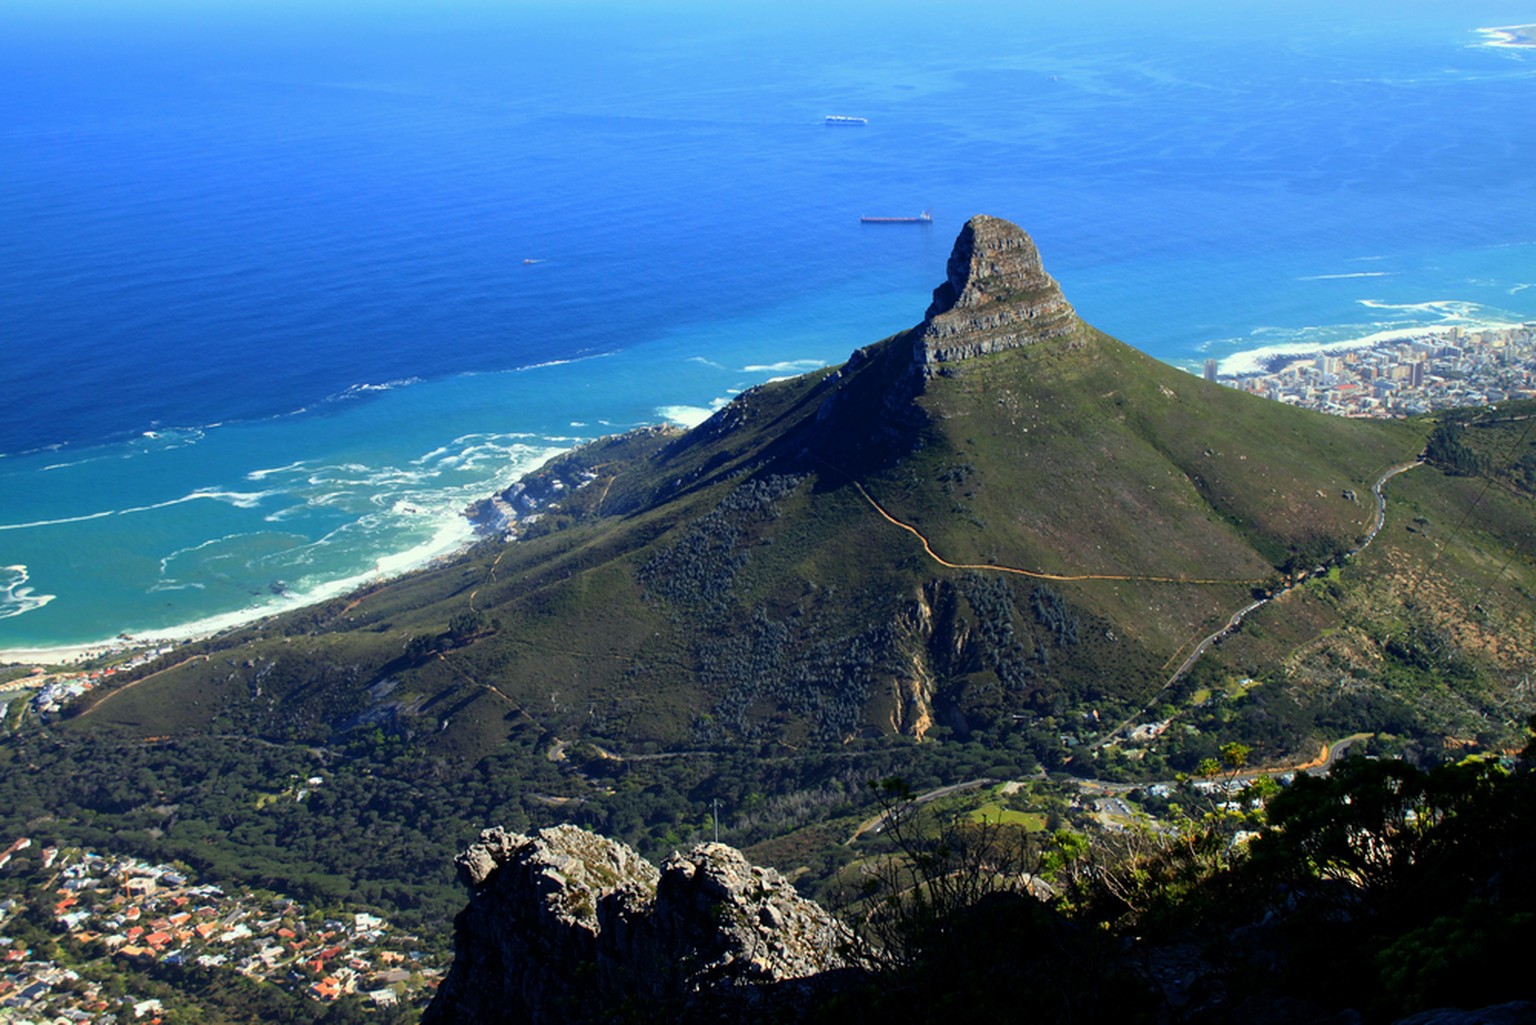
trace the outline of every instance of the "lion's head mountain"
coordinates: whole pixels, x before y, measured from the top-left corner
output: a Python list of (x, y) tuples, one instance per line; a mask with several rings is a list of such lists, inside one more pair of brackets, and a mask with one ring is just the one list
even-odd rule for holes
[[(1391, 480), (1385, 532), (1364, 552), (1377, 514), (1373, 486), (1422, 452), (1431, 423), (1352, 421), (1282, 406), (1193, 378), (1101, 333), (1077, 317), (1025, 231), (1003, 219), (977, 215), (963, 226), (925, 315), (913, 328), (856, 350), (842, 366), (749, 389), (692, 432), (660, 427), (604, 439), (559, 457), (477, 511), (490, 522), (516, 517), (515, 539), (491, 538), (452, 563), (217, 639), (200, 658), (96, 702), (77, 728), (114, 726), (150, 736), (219, 730), (322, 743), (377, 729), (469, 766), (503, 749), (511, 734), (537, 736), (540, 751), (570, 759), (749, 746), (775, 753), (902, 735), (916, 740), (998, 738), (1058, 766), (1120, 722), (1211, 715), (1229, 690), (1234, 703), (1219, 714), (1273, 758), (1300, 753), (1385, 711), (1404, 730), (1455, 736), (1487, 729), (1528, 652), (1528, 558), (1498, 576), (1460, 578), (1458, 569), (1492, 563), (1519, 541), (1514, 510), (1530, 498), (1516, 488), (1466, 513), (1476, 530), (1439, 533), (1467, 508), (1465, 480), (1428, 465)], [(1182, 659), (1252, 600), (1276, 598), (1167, 687)], [(1432, 695), (1403, 681), (1452, 657), (1477, 683)], [(1137, 757), (1178, 760), (1196, 732), (1178, 729)], [(1407, 644), (1425, 665), (1393, 655)]]
[[(1016, 224), (978, 215), (963, 229), (915, 326), (855, 350), (842, 365), (748, 389), (696, 428), (647, 427), (571, 450), (467, 511), (485, 530), (474, 547), (431, 568), (187, 645), (88, 690), (55, 719), (14, 730), (0, 750), (0, 816), (16, 837), (4, 882), (93, 850), (126, 851), (226, 890), (282, 895), (258, 982), (213, 959), (188, 975), (149, 948), (109, 964), (220, 1021), (302, 1020), (309, 986), (340, 993), (346, 920), (391, 924), (409, 962), (345, 980), (417, 994), (442, 982), (426, 1020), (718, 1020), (719, 1015), (907, 1022), (919, 1006), (1007, 1017), (1027, 994), (1036, 1020), (1384, 1021), (1452, 1001), (1475, 1007), (1521, 995), (1512, 952), (1527, 950), (1530, 852), (1529, 773), (1516, 758), (1536, 654), (1536, 461), (1530, 401), (1387, 421), (1330, 417), (1226, 388), (1161, 363), (1084, 322)], [(49, 902), (4, 927), (35, 950), (82, 913), (43, 882)], [(1262, 809), (1191, 785), (1227, 766), (1257, 771), (1272, 798)]]

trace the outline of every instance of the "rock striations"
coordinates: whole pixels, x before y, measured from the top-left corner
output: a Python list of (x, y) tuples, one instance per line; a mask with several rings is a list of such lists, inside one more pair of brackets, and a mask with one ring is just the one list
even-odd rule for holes
[(1044, 271), (1039, 253), (1029, 235), (1009, 221), (983, 214), (969, 219), (958, 236), (948, 261), (946, 281), (936, 288), (917, 337), (914, 353), (915, 361), (925, 366), (1026, 346), (1031, 343), (1068, 334), (1080, 324), (1072, 307), (1063, 297), (1056, 281)]
[(763, 1012), (822, 996), (874, 967), (849, 929), (813, 902), (801, 898), (778, 872), (750, 865), (735, 848), (704, 843), (667, 859), (659, 871), (627, 846), (569, 825), (546, 829), (530, 837), (490, 828), (457, 859), (461, 879), (471, 888), (470, 904), (456, 919), (454, 965), (422, 1021), (558, 1023), (633, 1018), (638, 1007), (644, 1019), (694, 1019), (744, 1011)]
[[(912, 444), (925, 419), (916, 402), (935, 375), (951, 375), (960, 361), (1058, 339), (1075, 346), (1092, 335), (1044, 269), (1038, 251), (1027, 233), (1008, 220), (979, 214), (967, 221), (956, 239), (946, 266), (946, 280), (936, 288), (922, 323), (890, 339), (856, 350), (832, 379), (837, 387), (819, 406), (817, 421), (846, 436), (832, 441), (833, 447), (864, 436), (875, 449), (904, 452)], [(873, 387), (879, 398), (870, 402), (867, 393)], [(837, 422), (851, 410), (853, 422)]]

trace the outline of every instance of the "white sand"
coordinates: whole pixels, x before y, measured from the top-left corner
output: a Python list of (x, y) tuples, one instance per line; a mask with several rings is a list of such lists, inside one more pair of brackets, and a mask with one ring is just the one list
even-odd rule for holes
[(137, 641), (127, 641), (119, 639), (111, 642), (83, 645), (40, 648), (20, 648), (0, 650), (0, 664), (15, 664), (37, 666), (64, 665), (96, 658), (102, 655), (132, 651), (144, 645)]

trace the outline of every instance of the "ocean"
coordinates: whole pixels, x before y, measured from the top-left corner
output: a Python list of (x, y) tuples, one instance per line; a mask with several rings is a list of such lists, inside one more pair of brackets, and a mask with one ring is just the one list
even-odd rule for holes
[[(920, 319), (960, 224), (975, 212), (1007, 217), (1030, 231), (1067, 296), (1091, 324), (1185, 368), (1299, 342), (1337, 341), (1391, 329), (1536, 320), (1536, 53), (1487, 30), (1529, 19), (1515, 3), (1258, 2), (790, 4), (447, 2), (10, 0), (0, 21), (0, 651), (202, 631), (341, 592), (456, 550), (472, 537), (462, 508), (574, 443), (661, 420), (694, 424), (746, 386), (830, 363)], [(932, 226), (861, 225), (858, 217), (926, 211)], [(827, 126), (829, 113), (868, 118), (864, 126)]]

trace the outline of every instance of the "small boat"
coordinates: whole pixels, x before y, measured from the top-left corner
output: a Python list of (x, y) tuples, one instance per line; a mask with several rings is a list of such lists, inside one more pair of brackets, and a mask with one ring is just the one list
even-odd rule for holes
[(539, 264), (547, 261), (546, 259), (534, 258), (524, 258), (522, 262), (524, 266)]
[(932, 224), (932, 219), (930, 211), (924, 211), (916, 216), (861, 216), (860, 221), (865, 224)]
[(825, 119), (825, 124), (829, 125), (850, 126), (868, 125), (868, 119), (863, 117), (843, 115), (828, 115)]

